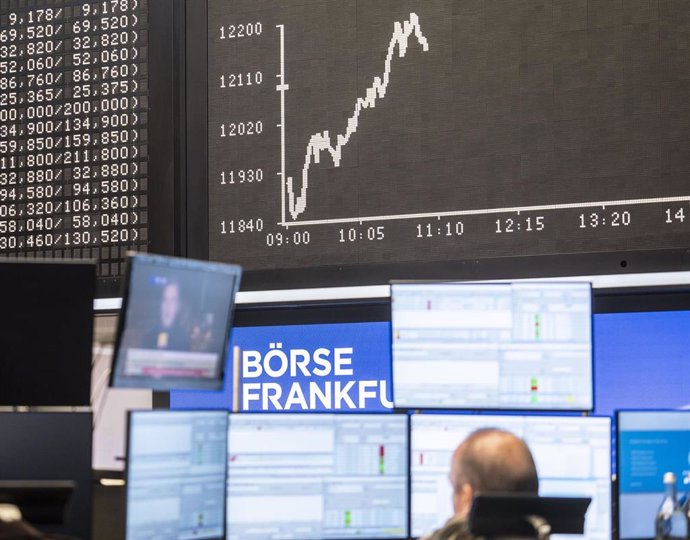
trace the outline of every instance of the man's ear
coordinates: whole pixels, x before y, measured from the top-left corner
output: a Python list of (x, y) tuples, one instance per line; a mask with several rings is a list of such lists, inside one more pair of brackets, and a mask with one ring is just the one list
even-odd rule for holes
[(465, 483), (453, 494), (453, 501), (455, 514), (461, 518), (465, 518), (468, 516), (474, 496), (474, 491), (470, 484)]

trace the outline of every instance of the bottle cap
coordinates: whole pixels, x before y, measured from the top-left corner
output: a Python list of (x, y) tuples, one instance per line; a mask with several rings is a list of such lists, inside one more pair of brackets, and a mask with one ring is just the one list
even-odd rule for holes
[(666, 484), (675, 484), (676, 482), (676, 477), (675, 473), (671, 472), (666, 472), (663, 477), (663, 483)]

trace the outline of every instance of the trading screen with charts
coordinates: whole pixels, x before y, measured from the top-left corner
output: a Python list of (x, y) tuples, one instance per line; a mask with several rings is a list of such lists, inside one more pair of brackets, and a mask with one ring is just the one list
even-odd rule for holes
[(586, 515), (584, 537), (565, 535), (564, 539), (610, 540), (611, 535), (611, 420), (607, 417), (504, 416), (441, 414), (414, 414), (411, 418), (411, 492), (412, 537), (424, 536), (445, 523), (453, 515), (452, 490), (448, 475), (453, 452), (461, 441), (477, 428), (492, 427), (504, 429), (524, 439), (532, 451), (539, 478), (539, 494), (544, 496), (591, 497), (592, 501)]
[(407, 538), (407, 449), (408, 415), (378, 414), (249, 414), (231, 415), (229, 431), (228, 480), (228, 536), (229, 540), (350, 538)]
[(228, 414), (224, 411), (198, 412), (141, 411), (131, 413), (130, 420), (127, 463), (127, 513), (126, 540), (147, 540), (151, 538), (211, 539), (222, 538), (224, 529), (227, 434)]
[(442, 284), (410, 284), (392, 285), (393, 381), (395, 405), (399, 407), (590, 410), (593, 405), (591, 288), (588, 283)]

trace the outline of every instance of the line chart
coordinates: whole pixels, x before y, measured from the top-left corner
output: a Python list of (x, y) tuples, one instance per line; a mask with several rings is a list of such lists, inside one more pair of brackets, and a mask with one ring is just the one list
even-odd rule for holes
[[(296, 196), (292, 177), (286, 177), (285, 166), (285, 93), (289, 88), (285, 81), (284, 38), (284, 26), (280, 24), (281, 54), (281, 72), (278, 76), (282, 82), (276, 88), (281, 94), (281, 142), (282, 148), (281, 170), (279, 174), (283, 180), (283, 194), (287, 193), (287, 202), (290, 215), (294, 221), (306, 210), (309, 181), (309, 171), (312, 164), (319, 164), (321, 152), (329, 152), (335, 167), (340, 167), (343, 149), (357, 131), (361, 113), (364, 109), (375, 108), (377, 100), (385, 98), (390, 81), (393, 58), (397, 47), (399, 58), (404, 58), (407, 52), (410, 37), (414, 36), (424, 52), (429, 51), (429, 43), (422, 31), (418, 15), (411, 12), (407, 21), (394, 23), (394, 30), (387, 51), (383, 74), (375, 77), (371, 86), (367, 88), (365, 97), (357, 99), (353, 114), (348, 119), (345, 133), (337, 135), (334, 145), (328, 130), (312, 135), (307, 146), (304, 164), (302, 169), (300, 194)], [(284, 209), (281, 224), (286, 225)], [(285, 200), (283, 195), (283, 206)]]
[[(207, 95), (197, 119), (209, 143), (196, 156), (207, 168), (208, 210), (208, 252), (211, 259), (241, 264), (248, 270), (291, 269), (297, 281), (307, 282), (300, 271), (316, 268), (344, 268), (358, 278), (381, 265), (403, 269), (385, 278), (413, 279), (407, 268), (450, 267), (457, 261), (503, 257), (689, 249), (690, 245), (690, 112), (687, 106), (687, 67), (690, 63), (690, 49), (679, 48), (674, 33), (649, 34), (644, 3), (627, 6), (624, 18), (614, 2), (575, 3), (567, 10), (519, 2), (507, 9), (500, 2), (440, 0), (260, 0), (208, 0), (205, 4), (206, 43)], [(690, 22), (679, 2), (656, 16), (653, 22), (690, 33)]]

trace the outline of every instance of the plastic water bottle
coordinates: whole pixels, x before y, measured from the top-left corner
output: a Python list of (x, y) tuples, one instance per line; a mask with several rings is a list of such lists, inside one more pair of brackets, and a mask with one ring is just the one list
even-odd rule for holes
[(656, 540), (686, 540), (688, 533), (688, 522), (686, 514), (681, 507), (677, 499), (676, 486), (676, 476), (673, 472), (668, 472), (663, 475), (664, 491), (664, 497), (657, 513), (655, 526), (656, 534)]

